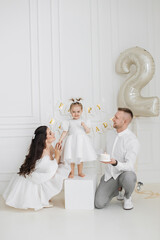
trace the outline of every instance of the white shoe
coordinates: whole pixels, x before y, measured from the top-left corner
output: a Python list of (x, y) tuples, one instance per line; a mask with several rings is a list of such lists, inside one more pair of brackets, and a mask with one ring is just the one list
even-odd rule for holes
[(44, 206), (44, 208), (53, 208), (54, 207), (53, 204), (49, 204), (49, 205)]
[(119, 201), (124, 200), (124, 193), (121, 191), (119, 191), (119, 193), (117, 197), (117, 200), (121, 200)]
[(126, 210), (130, 210), (133, 209), (133, 204), (131, 198), (131, 196), (128, 200), (125, 196), (124, 199), (124, 207), (122, 207)]

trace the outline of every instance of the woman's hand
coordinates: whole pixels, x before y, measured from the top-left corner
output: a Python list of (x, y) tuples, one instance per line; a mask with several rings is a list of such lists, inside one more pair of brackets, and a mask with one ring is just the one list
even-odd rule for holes
[(63, 140), (59, 140), (58, 143), (60, 145), (62, 145)]
[(55, 158), (57, 162), (58, 163), (59, 163), (61, 154), (62, 146), (60, 143), (57, 143), (55, 147)]

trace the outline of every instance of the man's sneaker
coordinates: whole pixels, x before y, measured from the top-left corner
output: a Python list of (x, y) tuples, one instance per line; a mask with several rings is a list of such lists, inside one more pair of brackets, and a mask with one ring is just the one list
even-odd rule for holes
[(124, 198), (124, 208), (125, 210), (129, 210), (133, 209), (133, 204), (131, 198), (131, 196), (128, 200), (125, 196)]
[(119, 191), (119, 193), (117, 197), (117, 200), (121, 200), (120, 201), (124, 199), (124, 195), (123, 191)]

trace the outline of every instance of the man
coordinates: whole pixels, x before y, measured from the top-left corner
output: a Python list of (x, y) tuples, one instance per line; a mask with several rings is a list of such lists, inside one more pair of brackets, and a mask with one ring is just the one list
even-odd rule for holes
[(102, 177), (99, 185), (96, 192), (95, 199), (95, 208), (104, 208), (111, 201), (113, 197), (117, 196), (119, 200), (123, 198), (122, 194), (118, 196), (119, 192), (119, 190), (123, 188), (125, 192), (124, 195), (124, 203), (123, 207), (126, 211), (133, 208), (133, 204), (131, 199), (131, 195), (134, 190), (136, 182), (136, 175), (134, 171), (134, 166), (138, 152), (139, 147), (139, 143), (136, 137), (128, 128), (128, 126), (132, 120), (133, 114), (131, 110), (127, 108), (119, 108), (113, 119), (113, 126), (116, 130), (109, 131), (107, 138), (107, 152), (111, 157), (111, 162), (104, 162), (106, 165), (105, 173)]

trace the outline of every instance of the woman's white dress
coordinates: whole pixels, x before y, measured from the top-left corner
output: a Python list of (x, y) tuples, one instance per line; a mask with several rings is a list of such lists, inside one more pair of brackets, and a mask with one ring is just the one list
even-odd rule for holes
[[(97, 155), (92, 145), (91, 140), (87, 134), (86, 133), (84, 129), (81, 125), (81, 122), (84, 120), (79, 119), (77, 120), (71, 119), (73, 120), (65, 121), (62, 123), (62, 127), (63, 131), (67, 131), (68, 133), (63, 147), (62, 156), (62, 160), (63, 162), (80, 164), (81, 162), (92, 161), (96, 160), (97, 159)], [(90, 128), (90, 122), (88, 121), (86, 122), (84, 121), (87, 126)]]
[(56, 195), (62, 190), (63, 184), (63, 180), (69, 176), (70, 170), (70, 166), (66, 164), (60, 164), (58, 165), (56, 160), (50, 160), (50, 156), (45, 156), (36, 162), (36, 166), (34, 171), (31, 175), (26, 175), (26, 178), (17, 174), (12, 178), (3, 195), (6, 204), (12, 207), (23, 209), (33, 208), (32, 209), (38, 210), (49, 205), (49, 201), (52, 197)]

